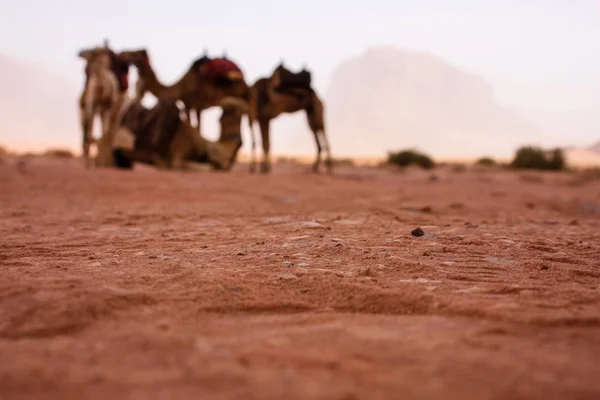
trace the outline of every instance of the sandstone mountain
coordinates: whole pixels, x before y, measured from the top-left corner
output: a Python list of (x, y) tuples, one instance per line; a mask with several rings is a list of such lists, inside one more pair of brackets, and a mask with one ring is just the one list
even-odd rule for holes
[(443, 60), (428, 54), (388, 47), (370, 50), (341, 64), (334, 72), (330, 89), (326, 96), (327, 118), (331, 139), (337, 153), (383, 155), (389, 150), (408, 147), (415, 147), (434, 155), (446, 157), (475, 157), (486, 154), (508, 156), (521, 144), (539, 144), (543, 137), (537, 130), (515, 111), (496, 102), (491, 85), (484, 79), (453, 66)]
[(50, 147), (66, 147), (79, 150), (80, 136), (78, 107), (77, 103), (79, 94), (79, 90), (73, 82), (45, 70), (10, 57), (0, 55), (0, 145), (13, 149), (40, 150)]

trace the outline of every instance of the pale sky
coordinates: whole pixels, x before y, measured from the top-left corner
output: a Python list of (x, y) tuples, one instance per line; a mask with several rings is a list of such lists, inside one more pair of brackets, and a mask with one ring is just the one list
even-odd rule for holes
[[(240, 64), (249, 82), (269, 74), (282, 58), (289, 67), (298, 68), (305, 64), (311, 69), (317, 90), (323, 96), (327, 92), (333, 71), (341, 62), (372, 47), (389, 45), (432, 53), (466, 70), (482, 76), (493, 85), (499, 103), (516, 108), (556, 137), (568, 137), (567, 143), (585, 145), (600, 139), (600, 0), (372, 0), (368, 1), (306, 0), (301, 2), (256, 0), (203, 1), (193, 0), (113, 0), (95, 1), (73, 0), (20, 0), (0, 3), (0, 53), (40, 65), (81, 85), (83, 78), (83, 62), (75, 56), (79, 48), (101, 44), (104, 37), (108, 37), (114, 50), (147, 47), (159, 77), (164, 83), (173, 83), (206, 48), (215, 57), (226, 49), (228, 56)], [(313, 143), (308, 139), (306, 147), (312, 151)]]

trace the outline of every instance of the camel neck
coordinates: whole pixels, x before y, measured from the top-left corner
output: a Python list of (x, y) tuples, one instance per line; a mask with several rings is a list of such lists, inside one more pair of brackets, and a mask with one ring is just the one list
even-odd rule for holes
[(178, 99), (180, 95), (180, 91), (179, 82), (178, 82), (173, 85), (167, 86), (160, 82), (153, 69), (150, 63), (138, 65), (138, 72), (140, 77), (144, 82), (147, 89), (149, 91), (156, 97)]

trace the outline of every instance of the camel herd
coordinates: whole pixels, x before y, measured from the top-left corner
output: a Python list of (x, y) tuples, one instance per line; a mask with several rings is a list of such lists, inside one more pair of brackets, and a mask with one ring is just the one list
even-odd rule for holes
[[(312, 171), (319, 172), (322, 150), (326, 153), (325, 163), (329, 172), (332, 165), (330, 148), (324, 127), (324, 105), (311, 85), (311, 74), (305, 70), (295, 74), (280, 64), (269, 77), (258, 79), (251, 87), (247, 84), (239, 67), (226, 57), (210, 58), (206, 54), (194, 61), (184, 75), (172, 85), (163, 85), (153, 69), (147, 49), (130, 50), (114, 52), (105, 40), (104, 46), (80, 50), (79, 56), (86, 61), (86, 82), (79, 101), (83, 138), (83, 154), (85, 166), (131, 168), (134, 162), (142, 162), (169, 169), (186, 169), (194, 162), (210, 163), (215, 168), (228, 170), (232, 165), (242, 144), (241, 123), (244, 114), (248, 117), (252, 142), (251, 150), (250, 171), (256, 171), (256, 141), (254, 125), (257, 121), (260, 131), (263, 153), (260, 169), (264, 174), (271, 170), (270, 149), (270, 121), (282, 114), (304, 110), (317, 147), (317, 154)], [(220, 138), (214, 143), (203, 138), (200, 131), (201, 111), (217, 105), (222, 109)], [(134, 98), (128, 95), (128, 72), (133, 65), (138, 73)], [(102, 133), (99, 141), (92, 138), (93, 119), (99, 115), (102, 122)], [(140, 101), (148, 91), (157, 98), (157, 103), (151, 110), (143, 106)], [(94, 160), (90, 157), (90, 145), (97, 144), (97, 154)], [(195, 113), (198, 126), (192, 126), (191, 117)], [(178, 109), (177, 102), (183, 103), (183, 110)]]

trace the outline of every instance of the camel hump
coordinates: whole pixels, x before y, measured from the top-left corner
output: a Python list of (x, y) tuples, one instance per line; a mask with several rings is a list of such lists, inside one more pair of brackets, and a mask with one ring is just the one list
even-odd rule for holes
[(305, 89), (310, 90), (312, 81), (311, 73), (304, 67), (302, 71), (295, 73), (289, 70), (282, 65), (279, 65), (274, 72), (271, 79), (275, 89), (280, 91), (284, 91), (287, 89)]
[(221, 80), (223, 79), (231, 81), (236, 81), (244, 79), (243, 73), (239, 67), (231, 60), (224, 58), (216, 58), (214, 59), (209, 59), (197, 64), (197, 71), (205, 77), (214, 80)]

